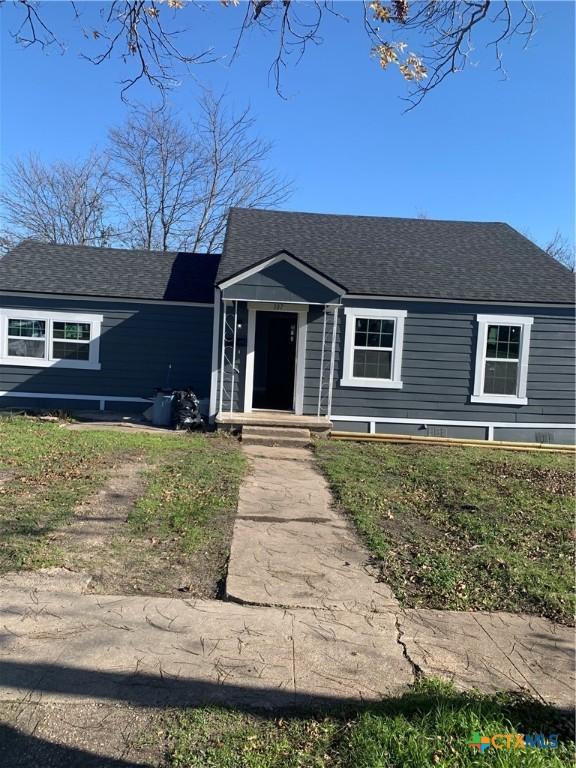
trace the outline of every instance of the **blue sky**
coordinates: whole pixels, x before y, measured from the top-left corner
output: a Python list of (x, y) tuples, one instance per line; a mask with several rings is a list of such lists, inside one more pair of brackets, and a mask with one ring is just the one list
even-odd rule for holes
[[(231, 67), (225, 58), (214, 64), (196, 67), (169, 99), (182, 115), (192, 114), (201, 81), (219, 92), (226, 89), (230, 103), (240, 107), (249, 102), (257, 118), (259, 135), (274, 142), (271, 165), (294, 180), (295, 191), (286, 209), (376, 215), (415, 216), (423, 212), (431, 218), (506, 221), (544, 244), (558, 228), (574, 241), (574, 110), (575, 84), (574, 49), (575, 5), (571, 2), (537, 2), (540, 19), (536, 36), (525, 51), (518, 43), (505, 47), (506, 81), (494, 72), (493, 57), (480, 46), (474, 55), (476, 65), (447, 81), (412, 112), (403, 115), (405, 86), (396, 71), (382, 72), (371, 57), (359, 15), (359, 3), (341, 3), (335, 7), (351, 19), (348, 23), (329, 17), (323, 31), (324, 45), (310, 48), (301, 63), (287, 72), (283, 84), (286, 99), (278, 98), (268, 72), (273, 42), (259, 32), (248, 37), (238, 59)], [(2, 161), (35, 151), (45, 160), (77, 157), (104, 143), (107, 127), (121, 122), (128, 108), (120, 101), (118, 83), (126, 67), (118, 60), (97, 68), (79, 58), (80, 39), (66, 2), (50, 2), (48, 15), (69, 45), (66, 55), (19, 48), (9, 36), (18, 16), (10, 5), (1, 8), (1, 102), (0, 145)], [(194, 38), (200, 47), (212, 45), (219, 54), (230, 50), (243, 11), (208, 2), (203, 13), (194, 13)], [(134, 94), (141, 101), (157, 101), (156, 93), (149, 89)], [(89, 16), (101, 3), (81, 4)]]

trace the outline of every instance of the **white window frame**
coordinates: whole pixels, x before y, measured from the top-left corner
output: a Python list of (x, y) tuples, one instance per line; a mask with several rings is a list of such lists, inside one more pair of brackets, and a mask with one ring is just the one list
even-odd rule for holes
[[(41, 368), (48, 367), (56, 367), (93, 370), (100, 370), (99, 351), (103, 315), (68, 312), (58, 312), (18, 309), (0, 308), (0, 365), (21, 366)], [(43, 358), (13, 356), (8, 355), (8, 319), (40, 320), (46, 322), (45, 345), (45, 352)], [(86, 323), (90, 324), (89, 359), (85, 360), (57, 359), (52, 357), (53, 327), (53, 322)]]
[[(407, 315), (407, 310), (397, 310), (373, 308), (345, 307), (344, 312), (346, 321), (345, 326), (344, 356), (343, 365), (343, 375), (339, 385), (348, 387), (381, 388), (401, 389), (403, 385), (401, 378), (401, 373), (405, 319)], [(355, 328), (357, 319), (375, 319), (373, 318), (393, 320), (395, 325), (391, 361), (391, 379), (357, 377), (353, 375), (353, 368), (355, 345)]]
[[(477, 319), (478, 326), (474, 386), (473, 394), (471, 398), (472, 403), (504, 404), (511, 405), (524, 405), (528, 404), (527, 393), (527, 379), (531, 328), (534, 321), (533, 317), (507, 315), (492, 315), (478, 314)], [(484, 394), (484, 385), (487, 347), (487, 331), (489, 325), (510, 326), (517, 326), (521, 328), (517, 378), (517, 390), (515, 395)]]

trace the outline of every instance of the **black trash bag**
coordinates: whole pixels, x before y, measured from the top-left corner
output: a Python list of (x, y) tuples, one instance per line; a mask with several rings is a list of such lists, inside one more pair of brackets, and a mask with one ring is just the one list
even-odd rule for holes
[(173, 392), (172, 407), (172, 425), (177, 430), (189, 430), (200, 429), (205, 432), (205, 423), (200, 413), (199, 400), (192, 390), (188, 389), (186, 390), (177, 390)]

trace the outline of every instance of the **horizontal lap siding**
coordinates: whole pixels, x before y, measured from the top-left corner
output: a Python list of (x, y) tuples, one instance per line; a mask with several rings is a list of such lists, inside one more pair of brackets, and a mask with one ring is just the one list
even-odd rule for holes
[(253, 301), (311, 303), (324, 303), (337, 300), (339, 296), (332, 290), (287, 262), (279, 262), (241, 280), (223, 291), (223, 298)]
[[(341, 387), (344, 328), (343, 311), (339, 315), (332, 411), (333, 415), (411, 419), (441, 419), (459, 421), (574, 423), (574, 320), (569, 309), (474, 305), (459, 305), (412, 302), (358, 301), (347, 300), (345, 305), (407, 310), (402, 365), (402, 390)], [(534, 317), (531, 340), (528, 376), (528, 406), (514, 406), (471, 403), (470, 398), (473, 390), (476, 347), (476, 316), (480, 314), (513, 314)], [(312, 414), (317, 407), (320, 362), (321, 316), (315, 318), (310, 315), (305, 395), (305, 411)], [(327, 357), (329, 353), (329, 341), (327, 337)]]
[(0, 296), (0, 306), (6, 308), (91, 313), (102, 314), (104, 318), (100, 343), (100, 356), (101, 370), (79, 370), (60, 367), (36, 368), (26, 366), (0, 365), (0, 390), (62, 394), (90, 394), (129, 397), (151, 397), (156, 387), (170, 386), (176, 388), (191, 386), (201, 399), (209, 396), (210, 381), (213, 310), (211, 304), (206, 307), (110, 302), (104, 300), (76, 301), (53, 298), (40, 299)]
[[(328, 390), (330, 367), (330, 356), (332, 340), (333, 316), (333, 310), (328, 310), (326, 317), (326, 326), (324, 330), (324, 309), (319, 307), (309, 309), (306, 344), (306, 359), (304, 385), (304, 413), (317, 415), (318, 411), (319, 399), (320, 397), (320, 415), (326, 414), (328, 409)], [(322, 381), (322, 391), (320, 394), (320, 373), (323, 368)], [(324, 359), (322, 364), (322, 341), (324, 335)]]

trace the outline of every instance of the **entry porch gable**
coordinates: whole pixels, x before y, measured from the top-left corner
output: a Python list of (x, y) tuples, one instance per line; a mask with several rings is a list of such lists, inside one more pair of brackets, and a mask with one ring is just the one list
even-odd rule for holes
[[(252, 302), (224, 299), (220, 306), (218, 325), (219, 331), (219, 346), (211, 400), (211, 421), (222, 422), (216, 415), (231, 414), (249, 414), (260, 410), (281, 412), (294, 415), (327, 416), (330, 412), (333, 382), (337, 316), (339, 304), (313, 305), (285, 302)], [(309, 327), (313, 330), (310, 338)]]

